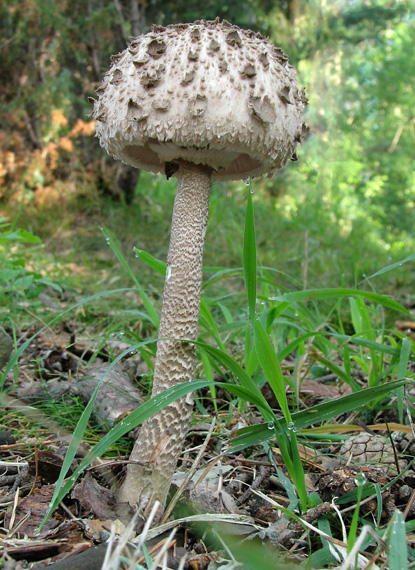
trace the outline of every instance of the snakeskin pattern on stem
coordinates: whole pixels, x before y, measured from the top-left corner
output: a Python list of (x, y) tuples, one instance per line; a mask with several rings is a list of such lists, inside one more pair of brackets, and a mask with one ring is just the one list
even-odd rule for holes
[[(210, 171), (206, 167), (181, 161), (177, 174), (178, 182), (172, 220), (172, 226), (160, 325), (158, 336), (162, 340), (158, 341), (154, 375), (152, 397), (174, 385), (194, 380), (195, 370), (195, 346), (177, 339), (196, 340), (201, 296), (203, 251), (207, 224), (210, 186)], [(190, 424), (194, 397), (190, 394), (177, 400), (147, 420), (141, 428), (130, 459), (140, 463), (128, 465), (125, 481), (120, 489), (118, 497), (121, 502), (128, 502), (147, 517), (156, 499), (161, 503), (160, 513), (164, 507), (169, 486)]]

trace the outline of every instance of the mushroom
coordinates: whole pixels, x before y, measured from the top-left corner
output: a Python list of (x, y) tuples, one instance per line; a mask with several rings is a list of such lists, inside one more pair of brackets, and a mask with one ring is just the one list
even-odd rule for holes
[[(134, 39), (126, 50), (117, 55), (98, 90), (93, 112), (100, 144), (114, 157), (141, 169), (177, 177), (177, 193), (175, 199), (159, 332), (153, 384), (153, 396), (174, 385), (194, 380), (195, 370), (195, 345), (197, 334), (202, 278), (202, 261), (211, 181), (245, 179), (277, 171), (290, 159), (296, 159), (295, 150), (304, 132), (303, 109), (307, 101), (286, 56), (260, 35), (218, 20), (154, 27), (151, 32)], [(163, 509), (173, 473), (191, 420), (193, 397), (189, 395), (174, 402), (146, 421), (142, 426), (130, 458), (134, 463), (128, 465), (125, 480), (119, 491), (118, 500), (129, 504), (147, 517), (157, 499)]]

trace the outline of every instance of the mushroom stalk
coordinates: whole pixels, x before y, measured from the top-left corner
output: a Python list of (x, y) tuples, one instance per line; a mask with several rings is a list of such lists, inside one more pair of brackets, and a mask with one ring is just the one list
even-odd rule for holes
[[(197, 332), (202, 281), (203, 251), (208, 217), (211, 171), (208, 167), (180, 161), (176, 175), (178, 180), (172, 219), (171, 236), (167, 262), (161, 317), (158, 337), (165, 340), (158, 341), (153, 382), (152, 397), (174, 385), (194, 380), (196, 346), (176, 339), (197, 340)], [(120, 489), (118, 498), (122, 502), (127, 502), (147, 516), (157, 499), (161, 504), (160, 515), (165, 503), (173, 474), (190, 424), (193, 406), (193, 395), (189, 394), (185, 397), (177, 400), (147, 420), (142, 426), (130, 457), (136, 463), (128, 465), (126, 478)]]

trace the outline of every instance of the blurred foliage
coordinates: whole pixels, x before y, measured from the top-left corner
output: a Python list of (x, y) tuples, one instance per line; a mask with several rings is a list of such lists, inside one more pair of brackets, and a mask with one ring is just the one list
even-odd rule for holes
[[(17, 206), (39, 236), (45, 231), (44, 220), (52, 210), (57, 218), (68, 216), (85, 211), (115, 215), (101, 199), (104, 194), (128, 203), (133, 199), (139, 172), (108, 158), (94, 137), (94, 123), (89, 117), (91, 96), (109, 65), (110, 54), (123, 50), (130, 36), (147, 31), (152, 23), (164, 24), (218, 16), (265, 33), (288, 53), (310, 98), (307, 120), (312, 131), (299, 153), (300, 162), (281, 171), (273, 180), (253, 182), (260, 217), (269, 218), (269, 224), (257, 225), (264, 263), (279, 263), (278, 253), (271, 244), (284, 239), (285, 249), (297, 257), (307, 235), (310, 259), (315, 261), (315, 274), (324, 277), (324, 265), (338, 262), (330, 251), (341, 248), (344, 266), (380, 253), (384, 264), (413, 252), (415, 219), (415, 176), (413, 167), (415, 90), (411, 64), (415, 59), (415, 7), (413, 1), (361, 0), (322, 2), (315, 0), (237, 0), (197, 2), (187, 1), (87, 0), (81, 3), (76, 0), (5, 0), (0, 7), (0, 77), (0, 210), (10, 219)], [(225, 216), (226, 208), (212, 200), (212, 215), (220, 217), (224, 233), (238, 226), (242, 215)], [(233, 239), (214, 230), (220, 245), (215, 254), (221, 256), (230, 248), (229, 260), (235, 255)], [(148, 191), (140, 197), (139, 213), (146, 219), (155, 209)], [(229, 193), (222, 185), (216, 195), (227, 201)], [(157, 188), (170, 192), (170, 184), (158, 181)], [(163, 236), (168, 230), (158, 225), (153, 231)], [(238, 198), (235, 206), (243, 208), (243, 200)], [(130, 213), (132, 226), (138, 220)], [(148, 176), (140, 185), (149, 184)]]
[[(291, 218), (315, 235), (319, 234), (324, 226), (336, 228), (344, 239), (357, 239), (358, 246), (362, 248), (362, 241), (376, 243), (393, 254), (409, 252), (414, 248), (414, 224), (415, 177), (413, 166), (413, 152), (415, 141), (414, 82), (408, 66), (415, 60), (415, 11), (410, 9), (410, 3), (381, 0), (323, 3), (312, 0), (302, 3), (304, 9), (293, 26), (277, 8), (269, 16), (273, 39), (290, 54), (311, 99), (307, 117), (312, 133), (299, 155), (300, 161), (297, 168), (281, 175), (278, 186), (283, 188), (283, 207)], [(270, 183), (271, 192), (276, 185)]]
[[(22, 250), (23, 243), (33, 249), (41, 244), (41, 240), (30, 232), (21, 228), (15, 228), (10, 224), (0, 217), (0, 306), (8, 310), (9, 306), (19, 301), (26, 301), (36, 299), (43, 289), (50, 288), (60, 293), (61, 289), (59, 286), (33, 267), (28, 267), (27, 258), (27, 251)], [(0, 320), (5, 316), (2, 309), (0, 311)]]

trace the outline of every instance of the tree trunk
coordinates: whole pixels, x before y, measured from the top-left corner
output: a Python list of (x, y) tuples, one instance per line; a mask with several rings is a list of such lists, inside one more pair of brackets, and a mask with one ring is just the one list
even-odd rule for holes
[(146, 31), (146, 23), (145, 12), (147, 4), (146, 0), (131, 0), (131, 20), (132, 36), (136, 37), (145, 33)]

